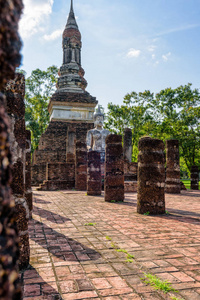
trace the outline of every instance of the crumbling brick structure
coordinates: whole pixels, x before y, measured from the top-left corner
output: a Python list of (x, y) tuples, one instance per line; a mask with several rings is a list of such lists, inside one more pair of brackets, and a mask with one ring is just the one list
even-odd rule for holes
[(55, 163), (47, 163), (45, 167), (46, 173), (46, 178), (43, 182), (39, 187), (38, 190), (45, 190), (43, 191), (49, 190), (47, 191), (61, 190), (66, 189), (66, 190), (74, 188), (75, 184), (75, 168), (74, 163), (66, 163), (59, 162)]
[(25, 196), (29, 209), (29, 217), (31, 220), (32, 216), (32, 212), (33, 208), (32, 197), (33, 199), (31, 184), (31, 134), (30, 130), (26, 130), (26, 159), (25, 176)]
[[(52, 96), (48, 108), (50, 116), (50, 122), (44, 134), (41, 136), (38, 148), (33, 155), (33, 161), (32, 174), (33, 182), (36, 186), (46, 180), (46, 172), (44, 170), (48, 163), (75, 163), (75, 146), (76, 142), (81, 142), (85, 143), (86, 139), (87, 131), (94, 127), (93, 118), (95, 107), (98, 101), (85, 90), (87, 83), (84, 77), (84, 71), (81, 65), (81, 35), (75, 17), (72, 3), (66, 26), (63, 32), (63, 63), (59, 71), (59, 75), (56, 92)], [(66, 178), (66, 180), (71, 180), (71, 178)], [(46, 182), (44, 186), (49, 186)], [(54, 181), (54, 186), (57, 184)]]
[(101, 171), (101, 164), (100, 153), (96, 151), (90, 151), (89, 153), (88, 151), (88, 156), (87, 175), (87, 195), (91, 195), (96, 196), (101, 195), (102, 184)]
[(167, 140), (166, 143), (166, 154), (167, 160), (166, 177), (165, 193), (170, 193), (179, 194), (181, 189), (180, 180), (180, 175), (179, 156), (179, 141), (177, 140), (171, 139), (173, 140)]
[[(9, 121), (5, 109), (6, 103), (6, 99), (0, 92), (0, 160), (1, 164), (0, 187), (0, 234), (1, 238), (0, 257), (0, 298), (6, 300), (11, 299), (16, 300), (21, 298), (21, 289), (18, 277), (18, 268), (17, 263), (19, 255), (18, 238), (15, 220), (14, 200), (11, 196), (10, 184), (11, 182), (11, 154), (9, 146)], [(19, 53), (21, 44), (18, 34), (18, 22), (21, 14), (22, 6), (22, 0), (14, 0), (10, 6), (10, 1), (6, 0), (0, 0), (0, 70), (1, 68), (0, 77), (0, 89), (1, 91), (7, 80), (14, 77), (15, 68), (19, 65), (21, 57)]]
[(114, 201), (118, 202), (120, 201), (124, 201), (124, 160), (122, 142), (122, 137), (123, 136), (119, 135), (112, 134), (107, 136), (106, 140), (105, 159), (105, 179), (104, 183), (105, 197), (105, 201), (109, 202)]
[(11, 127), (11, 132), (10, 136), (13, 166), (12, 171), (13, 178), (12, 180), (11, 187), (14, 199), (15, 199), (15, 210), (17, 226), (19, 234), (19, 248), (20, 252), (19, 265), (20, 269), (28, 267), (29, 261), (29, 238), (28, 229), (29, 213), (29, 209), (27, 201), (25, 197), (25, 180), (26, 158), (26, 141), (25, 118), (25, 105), (24, 101), (25, 89), (25, 80), (24, 75), (20, 74), (16, 74), (15, 79), (8, 82), (6, 86), (5, 93), (7, 101), (7, 111), (9, 116)]
[(132, 161), (132, 131), (130, 128), (126, 128), (124, 131), (123, 143), (124, 153), (124, 180), (125, 180), (124, 184), (125, 192), (136, 192), (137, 190), (137, 170), (138, 166), (137, 163), (133, 162)]
[(132, 130), (130, 128), (126, 128), (124, 131), (123, 145), (124, 151), (124, 161), (127, 162), (131, 163), (132, 159)]
[(76, 145), (76, 150), (75, 169), (75, 188), (76, 190), (85, 191), (87, 190), (87, 147), (85, 142), (77, 142)]
[(198, 190), (199, 188), (199, 170), (198, 166), (195, 165), (191, 167), (191, 189), (194, 190)]
[(165, 195), (164, 191), (165, 185), (165, 169), (164, 165), (165, 161), (164, 152), (164, 144), (161, 140), (157, 139), (153, 139), (149, 137), (144, 137), (139, 140), (138, 170), (138, 184), (137, 207), (137, 212), (141, 214), (147, 213), (154, 214), (165, 214)]

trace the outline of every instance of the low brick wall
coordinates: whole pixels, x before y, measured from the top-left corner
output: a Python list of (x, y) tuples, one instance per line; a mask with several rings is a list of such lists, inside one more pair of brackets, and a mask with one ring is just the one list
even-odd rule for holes
[(46, 180), (46, 163), (44, 164), (40, 164), (32, 165), (31, 170), (32, 186), (38, 186), (38, 185), (43, 183), (44, 180)]
[(64, 190), (73, 189), (75, 186), (75, 165), (72, 163), (47, 163), (46, 166), (46, 178), (43, 182), (38, 189), (39, 190), (47, 191), (60, 190), (60, 189)]

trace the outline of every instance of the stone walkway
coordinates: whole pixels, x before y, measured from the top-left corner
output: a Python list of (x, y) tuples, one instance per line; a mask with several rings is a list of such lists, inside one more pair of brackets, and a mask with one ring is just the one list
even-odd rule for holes
[[(137, 215), (136, 210), (136, 194), (127, 194), (125, 203), (105, 203), (103, 197), (92, 197), (86, 196), (85, 192), (67, 191), (45, 192), (34, 191), (34, 213), (29, 225), (31, 253), (30, 268), (21, 274), (24, 286), (24, 300), (56, 299), (71, 300), (75, 299), (138, 300), (177, 299), (200, 300), (200, 191), (189, 192), (185, 191), (180, 195), (166, 195), (166, 206), (169, 213), (163, 216), (155, 216)], [(163, 280), (168, 280), (179, 293), (171, 292), (167, 294), (155, 290), (141, 280), (145, 273), (155, 274)], [(134, 255), (133, 263), (131, 256)], [(120, 253), (117, 249), (122, 249)], [(129, 255), (127, 261), (127, 251)]]

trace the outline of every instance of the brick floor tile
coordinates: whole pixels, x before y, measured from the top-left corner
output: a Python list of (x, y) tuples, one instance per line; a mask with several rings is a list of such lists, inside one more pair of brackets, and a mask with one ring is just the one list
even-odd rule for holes
[(25, 285), (24, 288), (24, 295), (25, 297), (32, 296), (39, 296), (41, 295), (41, 291), (40, 286), (39, 284), (33, 284), (31, 285)]
[(195, 279), (182, 272), (175, 272), (171, 274), (173, 275), (173, 276), (177, 278), (182, 282), (194, 282), (195, 280)]
[(69, 280), (65, 281), (59, 281), (59, 285), (62, 293), (68, 293), (77, 292), (78, 290), (78, 288), (75, 281), (73, 280)]
[(99, 294), (102, 296), (120, 295), (126, 294), (132, 292), (132, 289), (128, 287), (126, 288), (113, 288), (109, 289), (99, 290)]
[(127, 288), (128, 286), (124, 279), (122, 279), (122, 278), (118, 276), (119, 277), (109, 277), (108, 280), (111, 285), (115, 288)]
[(107, 280), (104, 278), (93, 278), (95, 279), (91, 279), (92, 283), (96, 289), (100, 290), (101, 289), (112, 288), (112, 287), (108, 281), (109, 280)]
[(98, 298), (98, 296), (96, 292), (94, 291), (86, 291), (82, 292), (74, 293), (63, 294), (63, 300), (72, 300), (87, 299), (96, 298), (94, 299)]

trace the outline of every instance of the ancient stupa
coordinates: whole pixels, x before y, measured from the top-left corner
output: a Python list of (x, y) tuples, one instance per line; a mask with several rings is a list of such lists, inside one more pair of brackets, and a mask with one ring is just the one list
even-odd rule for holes
[(74, 164), (75, 142), (80, 141), (85, 143), (86, 139), (87, 131), (94, 127), (93, 116), (98, 101), (86, 91), (87, 82), (84, 78), (85, 72), (81, 65), (81, 46), (82, 48), (81, 35), (75, 17), (73, 6), (73, 0), (71, 0), (71, 6), (66, 26), (64, 30), (62, 39), (63, 51), (63, 62), (60, 68), (56, 91), (52, 96), (49, 103), (48, 109), (50, 116), (50, 122), (46, 130), (40, 139), (38, 148), (33, 155), (33, 163), (32, 172), (33, 184), (37, 185), (48, 179), (46, 178), (47, 170), (47, 163), (69, 163), (68, 169), (72, 168), (73, 170), (72, 164)]

